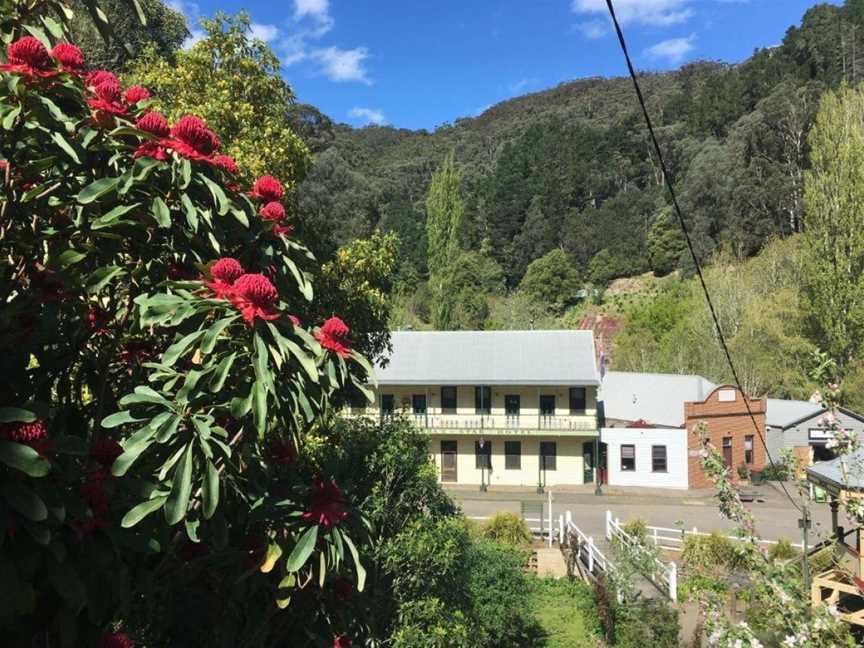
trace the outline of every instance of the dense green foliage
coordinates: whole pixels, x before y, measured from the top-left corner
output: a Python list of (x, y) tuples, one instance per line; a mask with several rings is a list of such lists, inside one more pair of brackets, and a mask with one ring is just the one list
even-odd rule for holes
[(489, 539), (515, 546), (522, 546), (530, 543), (532, 539), (531, 532), (524, 520), (514, 513), (502, 512), (493, 515), (483, 523), (481, 530), (482, 536)]

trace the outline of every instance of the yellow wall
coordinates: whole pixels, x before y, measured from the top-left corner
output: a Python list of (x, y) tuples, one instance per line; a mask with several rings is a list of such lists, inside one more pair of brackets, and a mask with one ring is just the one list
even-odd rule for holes
[[(556, 398), (556, 416), (569, 416), (569, 388), (565, 386), (555, 387), (526, 387), (492, 386), (492, 415), (501, 415), (505, 413), (505, 395), (520, 394), (521, 417), (538, 416), (539, 403), (538, 394), (554, 394)], [(366, 408), (366, 413), (373, 415), (377, 413), (378, 403), (378, 394), (393, 394), (396, 411), (404, 405), (410, 413), (412, 394), (425, 394), (427, 398), (427, 407), (430, 414), (441, 414), (440, 386), (392, 386), (382, 385), (376, 391), (376, 403)], [(457, 414), (471, 415), (475, 414), (474, 385), (457, 386)], [(596, 387), (586, 387), (586, 415), (592, 417), (596, 416)]]
[[(557, 470), (546, 470), (546, 486), (583, 484), (583, 442), (594, 442), (591, 437), (520, 436), (510, 435), (505, 436), (483, 437), (486, 443), (492, 443), (491, 475), (487, 472), (487, 483), (492, 486), (536, 486), (538, 482), (539, 452), (539, 442), (544, 441), (554, 441), (557, 445)], [(481, 470), (475, 467), (475, 441), (479, 440), (480, 436), (453, 436), (433, 434), (430, 437), (430, 454), (434, 459), (440, 478), (441, 464), (441, 440), (457, 440), (457, 484), (481, 484)], [(521, 441), (521, 470), (505, 469), (504, 441)]]

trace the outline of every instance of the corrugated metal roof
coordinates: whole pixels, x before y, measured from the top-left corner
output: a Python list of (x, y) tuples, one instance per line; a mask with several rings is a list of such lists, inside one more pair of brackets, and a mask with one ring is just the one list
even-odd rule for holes
[[(840, 489), (848, 488), (850, 490), (864, 490), (864, 449), (860, 449), (852, 453), (826, 461), (818, 462), (806, 469), (809, 476), (820, 482), (835, 486)], [(846, 477), (844, 478), (841, 462), (846, 462)]]
[(600, 393), (606, 418), (627, 421), (643, 420), (654, 425), (679, 427), (684, 424), (684, 401), (703, 401), (716, 386), (702, 376), (694, 375), (611, 371), (606, 373), (601, 386)]
[(766, 421), (768, 426), (773, 427), (784, 428), (823, 411), (823, 407), (808, 401), (767, 398), (767, 402)]
[(376, 367), (376, 376), (380, 384), (458, 384), (569, 385), (598, 385), (599, 379), (595, 360), (593, 332), (589, 331), (557, 330), (553, 331), (398, 331), (391, 334), (393, 350), (386, 368)]

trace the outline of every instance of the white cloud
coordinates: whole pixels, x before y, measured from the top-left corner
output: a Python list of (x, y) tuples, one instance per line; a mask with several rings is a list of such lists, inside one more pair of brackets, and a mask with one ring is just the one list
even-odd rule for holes
[(330, 0), (293, 0), (294, 10), (291, 22), (291, 34), (283, 38), (276, 46), (283, 66), (289, 66), (304, 61), (311, 61), (317, 64), (318, 72), (331, 80), (339, 82), (352, 81), (372, 84), (364, 63), (369, 57), (369, 50), (365, 47), (344, 48), (336, 46), (317, 46), (311, 41), (318, 41), (332, 30), (335, 22), (330, 13)]
[(604, 37), (609, 31), (609, 23), (602, 20), (592, 20), (576, 24), (575, 27), (585, 38), (592, 40), (598, 39)]
[(362, 107), (354, 107), (348, 113), (350, 117), (361, 121), (362, 125), (366, 125), (370, 124), (381, 125), (386, 124), (387, 122), (383, 113), (381, 110)]
[(323, 74), (333, 81), (341, 82), (346, 81), (359, 81), (367, 84), (371, 84), (363, 62), (369, 57), (368, 48), (360, 47), (346, 50), (331, 46), (310, 51), (309, 56), (319, 62)]
[(252, 23), (250, 26), (250, 35), (252, 38), (256, 38), (268, 43), (276, 39), (279, 34), (279, 29), (274, 25), (270, 24)]
[(204, 31), (197, 25), (200, 17), (200, 9), (197, 3), (184, 0), (169, 0), (167, 4), (169, 8), (183, 15), (190, 34), (184, 41), (181, 46), (184, 49), (188, 49), (205, 37)]
[[(687, 6), (691, 0), (617, 0), (614, 4), (617, 17), (622, 24), (632, 23), (645, 25), (664, 26), (682, 23), (689, 19), (693, 12)], [(608, 9), (605, 0), (572, 0), (571, 9), (575, 14), (608, 15)]]
[(664, 60), (672, 64), (676, 64), (682, 61), (685, 56), (694, 49), (695, 34), (691, 34), (689, 37), (675, 38), (662, 41), (655, 44), (644, 50), (644, 54), (650, 58), (657, 60)]

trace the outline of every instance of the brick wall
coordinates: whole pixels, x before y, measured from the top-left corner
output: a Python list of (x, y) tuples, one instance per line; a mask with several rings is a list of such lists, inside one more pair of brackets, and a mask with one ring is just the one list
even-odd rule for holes
[[(703, 402), (688, 402), (684, 403), (685, 413), (685, 422), (688, 433), (688, 479), (690, 488), (710, 488), (712, 485), (701, 469), (698, 453), (700, 446), (698, 438), (694, 431), (700, 421), (704, 421), (707, 425), (710, 440), (722, 454), (724, 437), (731, 438), (733, 474), (737, 476), (737, 468), (745, 462), (745, 437), (753, 436), (753, 459), (748, 465), (751, 471), (759, 471), (763, 469), (767, 461), (765, 449), (748, 413), (743, 394), (735, 387), (725, 385), (716, 388)], [(766, 426), (765, 418), (766, 404), (765, 399), (748, 399), (749, 405), (757, 424), (760, 433), (764, 438)]]

